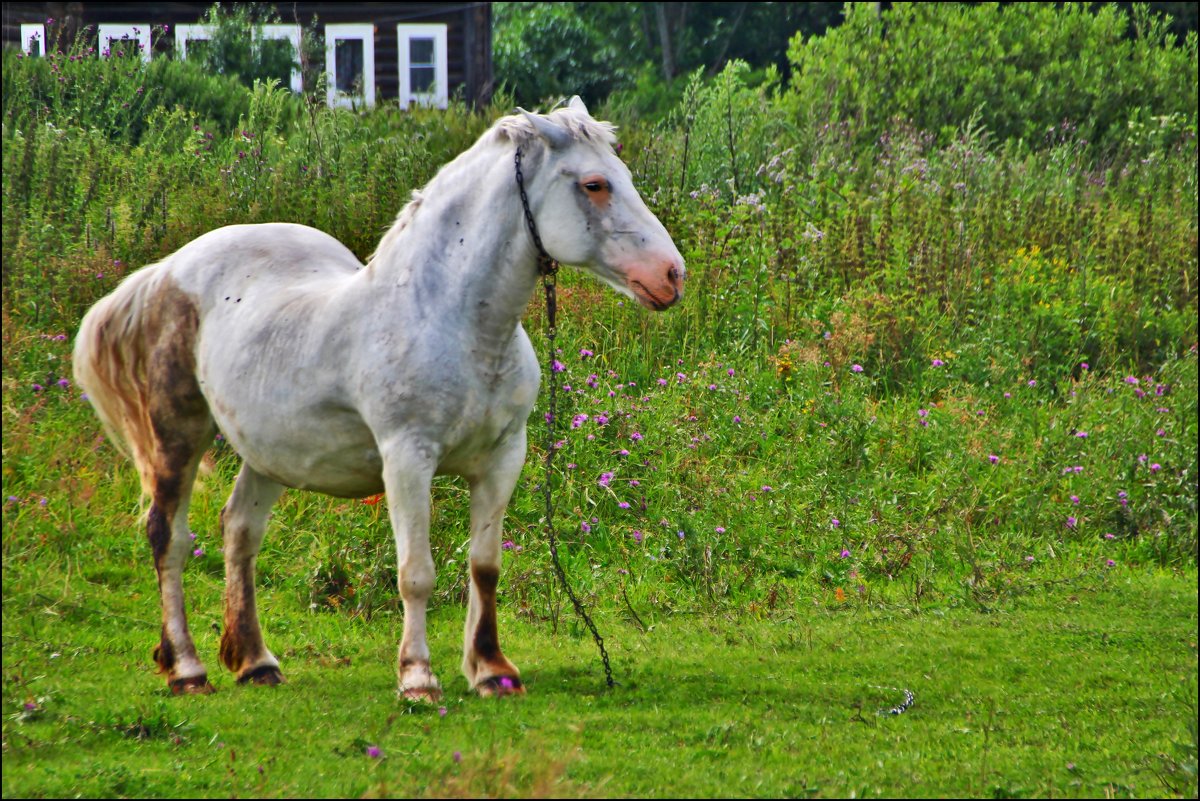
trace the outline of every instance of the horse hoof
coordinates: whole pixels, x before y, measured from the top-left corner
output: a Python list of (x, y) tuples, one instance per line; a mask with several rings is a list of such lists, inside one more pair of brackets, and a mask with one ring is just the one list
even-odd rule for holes
[(169, 681), (169, 686), (173, 695), (186, 695), (197, 694), (204, 695), (213, 693), (216, 691), (214, 686), (208, 681), (206, 675), (203, 674), (198, 676), (177, 679)]
[(273, 665), (263, 665), (245, 672), (238, 677), (237, 684), (251, 683), (262, 686), (274, 686), (287, 682), (278, 667)]
[(422, 703), (427, 703), (431, 704), (439, 702), (442, 698), (443, 694), (441, 689), (437, 687), (411, 687), (409, 688), (401, 688), (398, 692), (399, 696), (407, 700)]
[(524, 695), (526, 691), (520, 678), (516, 676), (493, 676), (481, 681), (475, 688), (481, 697), (502, 697), (512, 695)]

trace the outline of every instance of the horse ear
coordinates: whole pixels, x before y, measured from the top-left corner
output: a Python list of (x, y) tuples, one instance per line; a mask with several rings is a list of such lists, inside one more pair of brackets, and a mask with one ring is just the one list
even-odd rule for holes
[(567, 107), (572, 110), (579, 111), (590, 116), (589, 112), (581, 98), (577, 94), (570, 99)]
[(531, 113), (519, 107), (517, 109), (533, 126), (536, 132), (554, 149), (562, 148), (571, 142), (572, 136), (566, 129), (538, 114)]

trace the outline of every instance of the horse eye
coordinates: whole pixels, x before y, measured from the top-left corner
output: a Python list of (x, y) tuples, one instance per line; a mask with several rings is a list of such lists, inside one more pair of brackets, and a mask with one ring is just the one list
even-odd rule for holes
[(590, 192), (600, 192), (606, 189), (604, 183), (597, 181), (592, 181), (584, 184), (585, 189)]

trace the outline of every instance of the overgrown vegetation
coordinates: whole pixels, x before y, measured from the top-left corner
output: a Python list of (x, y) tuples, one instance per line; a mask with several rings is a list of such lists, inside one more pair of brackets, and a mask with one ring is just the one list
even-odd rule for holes
[[(1120, 617), (1131, 598), (1172, 596), (1175, 622), (1194, 612), (1197, 541), (1197, 231), (1196, 36), (1179, 45), (1159, 32), (1125, 40), (1105, 14), (1012, 8), (896, 9), (883, 41), (865, 16), (822, 38), (793, 42), (794, 80), (758, 75), (738, 61), (711, 78), (693, 73), (667, 119), (649, 123), (619, 94), (593, 114), (615, 120), (635, 182), (682, 249), (690, 270), (684, 303), (660, 317), (642, 313), (587, 279), (566, 275), (562, 287), (558, 521), (573, 582), (607, 621), (651, 642), (654, 629), (693, 612), (717, 629), (753, 620), (802, 630), (812, 612), (921, 621), (1091, 601), (1090, 588), (1122, 586)], [(83, 48), (35, 61), (4, 53), (3, 170), (5, 749), (28, 717), (52, 708), (27, 677), (58, 669), (37, 643), (69, 641), (98, 614), (146, 622), (146, 650), (157, 625), (153, 571), (137, 523), (137, 481), (70, 382), (70, 340), (84, 311), (125, 275), (221, 224), (286, 220), (325, 229), (365, 258), (410, 195), (512, 105), (503, 97), (487, 110), (334, 112), (266, 82), (249, 87), (188, 64), (95, 58)], [(359, 620), (396, 620), (395, 563), (381, 502), (370, 505), (290, 492), (279, 506), (259, 562), (267, 635), (327, 669), (348, 656), (301, 640), (364, 637)], [(547, 565), (538, 500), (540, 442), (509, 512), (501, 617), (538, 631), (577, 633)], [(980, 768), (962, 792), (1105, 793), (1195, 795), (1195, 726), (1154, 731), (1156, 746), (1099, 781), (1069, 771), (1035, 785)], [(216, 518), (237, 469), (237, 457), (218, 442), (194, 496), (197, 550), (187, 577), (215, 622), (221, 570)], [(467, 528), (464, 486), (444, 480), (435, 487), (434, 543), (440, 608), (463, 601)], [(93, 721), (92, 734), (199, 742), (169, 710), (115, 707)], [(1127, 714), (1176, 723), (1194, 715), (1195, 672), (1180, 674), (1193, 700)], [(125, 632), (87, 646), (117, 661), (150, 666)], [(924, 72), (897, 62), (933, 41), (960, 55)], [(1088, 63), (1056, 78), (1066, 29), (1077, 32)], [(500, 786), (598, 793), (518, 771)], [(705, 754), (746, 733), (715, 721), (695, 744)], [(1135, 635), (1122, 675), (1145, 675), (1140, 659), (1159, 648)], [(361, 654), (386, 686), (391, 645)], [(797, 794), (813, 788), (790, 773), (760, 792)], [(1024, 51), (1003, 64), (953, 48), (974, 40), (982, 53)], [(1137, 65), (1138, 97), (1106, 65)], [(100, 591), (106, 605), (52, 604), (47, 586), (78, 604)], [(544, 313), (533, 303), (526, 326), (539, 343)], [(329, 789), (387, 794), (383, 781)], [(565, 773), (598, 783), (606, 774), (568, 765)], [(121, 791), (136, 795), (140, 786), (121, 766)], [(472, 779), (445, 792), (491, 793)], [(608, 786), (613, 793), (647, 794), (647, 784)], [(995, 732), (999, 711), (971, 707)], [(841, 779), (824, 785), (832, 795), (859, 787)], [(449, 680), (456, 660), (440, 654), (437, 668)], [(854, 75), (852, 63), (890, 72)], [(1038, 73), (1042, 92), (1021, 90)], [(910, 786), (878, 784), (882, 795)]]

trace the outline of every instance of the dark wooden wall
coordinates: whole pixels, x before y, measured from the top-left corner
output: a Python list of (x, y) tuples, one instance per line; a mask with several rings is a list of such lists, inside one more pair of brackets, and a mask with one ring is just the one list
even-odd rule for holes
[[(375, 27), (375, 69), (377, 95), (383, 99), (396, 99), (399, 93), (397, 23), (443, 23), (447, 25), (448, 70), (449, 90), (452, 97), (459, 91), (468, 102), (483, 106), (490, 101), (493, 89), (490, 4), (483, 2), (460, 3), (312, 2), (275, 3), (281, 22), (301, 25), (306, 30), (315, 15), (319, 23), (373, 23)], [(54, 43), (56, 30), (62, 30), (65, 41), (73, 41), (78, 30), (101, 23), (144, 23), (154, 26), (198, 23), (209, 7), (211, 2), (45, 2), (5, 2), (3, 6), (3, 46), (19, 46), (21, 24), (44, 22), (54, 18), (55, 25), (47, 29), (47, 38)], [(172, 33), (154, 39), (154, 53), (167, 53), (173, 50), (174, 37)]]

